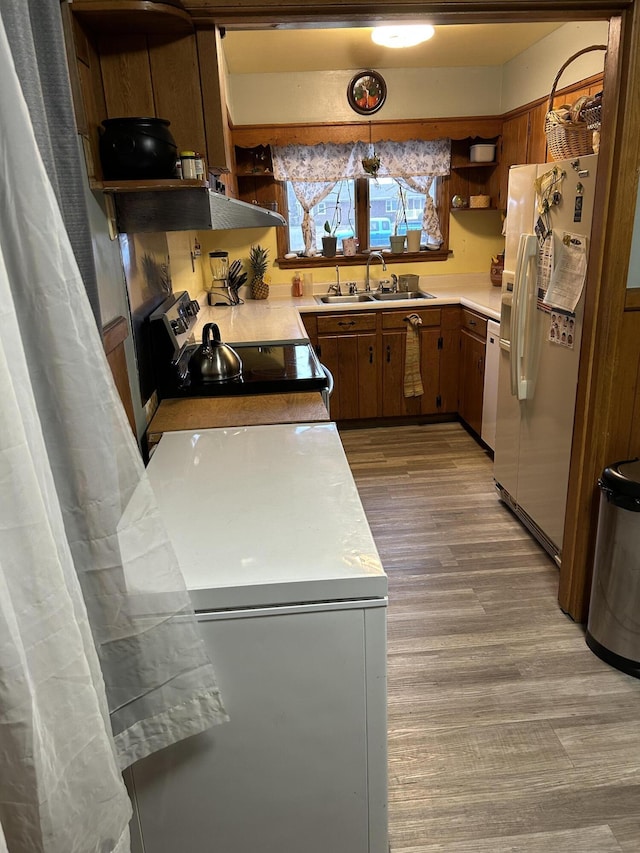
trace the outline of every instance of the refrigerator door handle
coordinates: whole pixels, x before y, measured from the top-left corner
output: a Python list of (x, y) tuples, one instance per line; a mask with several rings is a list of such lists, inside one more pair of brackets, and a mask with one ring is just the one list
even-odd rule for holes
[(518, 251), (518, 260), (514, 288), (514, 318), (512, 335), (511, 360), (511, 386), (512, 394), (522, 401), (528, 399), (529, 385), (527, 358), (528, 347), (527, 334), (529, 327), (529, 311), (532, 300), (531, 288), (535, 285), (535, 270), (532, 263), (537, 257), (537, 239), (535, 235), (527, 234), (521, 234)]
[(510, 367), (510, 388), (512, 396), (517, 396), (518, 390), (518, 377), (517, 346), (519, 338), (518, 326), (522, 267), (522, 256), (523, 254), (525, 234), (521, 234), (519, 239), (512, 295), (511, 316), (511, 326), (510, 349), (509, 363)]

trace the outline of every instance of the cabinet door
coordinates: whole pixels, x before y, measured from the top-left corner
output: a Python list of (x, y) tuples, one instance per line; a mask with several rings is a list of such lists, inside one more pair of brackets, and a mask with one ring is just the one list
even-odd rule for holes
[(441, 341), (439, 383), (439, 389), (440, 405), (437, 412), (444, 413), (456, 413), (458, 409), (460, 358), (460, 329), (441, 329)]
[(421, 375), (424, 391), (421, 401), (421, 414), (434, 414), (442, 411), (440, 389), (441, 349), (440, 350), (441, 333), (439, 329), (422, 329), (420, 333), (420, 355)]
[(391, 417), (419, 413), (421, 400), (417, 398), (404, 398), (403, 389), (405, 338), (405, 332), (384, 332), (381, 337), (382, 341), (382, 415)]
[(386, 332), (382, 334), (382, 415), (386, 417), (409, 415), (431, 414), (440, 411), (437, 405), (439, 382), (440, 351), (438, 347), (439, 329), (428, 329), (420, 331), (420, 368), (424, 394), (418, 397), (404, 397), (404, 377), (406, 361), (406, 332)]
[(481, 431), (484, 381), (485, 341), (471, 335), (464, 328), (461, 332), (460, 363), (460, 392), (459, 413), (461, 418), (479, 435)]
[(318, 337), (318, 353), (321, 360), (334, 376), (334, 389), (330, 402), (331, 416), (333, 420), (342, 420), (377, 417), (378, 412), (376, 334), (364, 334), (360, 335), (322, 335)]

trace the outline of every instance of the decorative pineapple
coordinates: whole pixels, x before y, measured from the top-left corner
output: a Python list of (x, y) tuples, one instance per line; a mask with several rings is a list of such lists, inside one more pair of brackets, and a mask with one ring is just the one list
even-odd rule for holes
[(266, 299), (269, 294), (269, 283), (264, 279), (268, 264), (268, 250), (263, 248), (259, 244), (256, 246), (252, 246), (250, 250), (250, 255), (249, 259), (252, 273), (251, 287), (252, 299)]

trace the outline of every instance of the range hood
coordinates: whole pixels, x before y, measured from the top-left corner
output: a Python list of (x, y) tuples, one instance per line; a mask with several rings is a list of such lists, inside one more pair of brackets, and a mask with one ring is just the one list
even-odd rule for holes
[(203, 187), (122, 192), (113, 194), (117, 229), (120, 233), (131, 233), (200, 230), (222, 230), (246, 228), (284, 226), (287, 221), (279, 214), (256, 205), (233, 199)]

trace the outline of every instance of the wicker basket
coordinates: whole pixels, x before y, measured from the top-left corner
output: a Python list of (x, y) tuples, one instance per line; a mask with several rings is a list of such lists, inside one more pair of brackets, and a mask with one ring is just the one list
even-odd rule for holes
[(586, 155), (593, 152), (592, 143), (592, 132), (588, 127), (586, 121), (571, 121), (559, 123), (553, 119), (553, 103), (558, 82), (562, 74), (569, 64), (583, 54), (597, 50), (607, 50), (606, 45), (593, 45), (579, 51), (570, 57), (562, 66), (554, 79), (549, 98), (544, 130), (547, 141), (548, 148), (554, 160), (559, 160)]
[(490, 196), (486, 195), (472, 195), (469, 199), (469, 209), (485, 209), (490, 207)]

